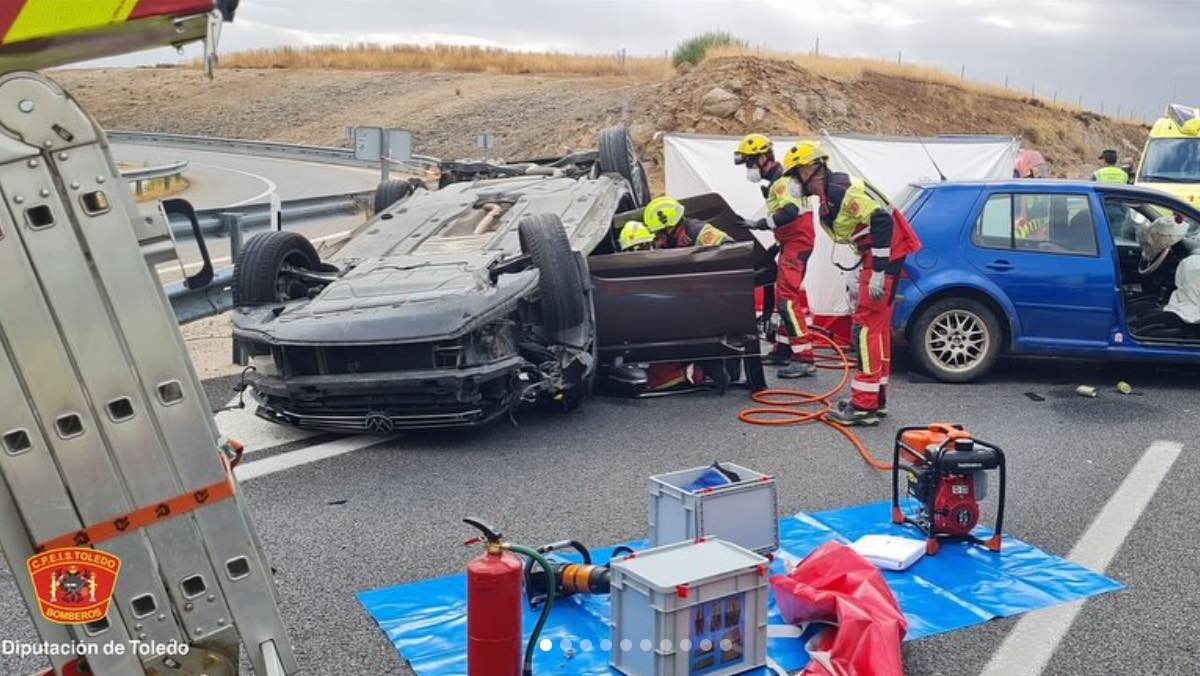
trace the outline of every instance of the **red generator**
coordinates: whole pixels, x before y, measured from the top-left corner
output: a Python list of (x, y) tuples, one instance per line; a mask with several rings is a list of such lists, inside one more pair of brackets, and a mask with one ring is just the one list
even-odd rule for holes
[[(892, 519), (894, 523), (913, 525), (925, 535), (927, 555), (936, 555), (941, 540), (952, 539), (981, 545), (994, 552), (1000, 552), (1006, 488), (1005, 456), (999, 447), (976, 439), (959, 424), (934, 423), (924, 427), (904, 427), (898, 431), (895, 439), (892, 468)], [(994, 534), (985, 541), (971, 534), (981, 517), (980, 503), (987, 495), (987, 471), (999, 471), (998, 504)], [(921, 507), (915, 515), (909, 516), (900, 505), (900, 472), (907, 474), (906, 494), (917, 501)]]

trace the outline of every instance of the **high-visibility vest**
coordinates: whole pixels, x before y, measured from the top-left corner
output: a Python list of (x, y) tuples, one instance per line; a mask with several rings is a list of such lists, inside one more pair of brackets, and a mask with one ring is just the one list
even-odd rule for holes
[(804, 199), (792, 196), (789, 189), (790, 177), (782, 176), (772, 182), (768, 189), (766, 204), (768, 215), (772, 215), (790, 204), (794, 204), (802, 213), (809, 210)]
[(1105, 166), (1093, 172), (1093, 180), (1100, 182), (1119, 183), (1123, 184), (1128, 183), (1129, 176), (1126, 171), (1117, 166)]

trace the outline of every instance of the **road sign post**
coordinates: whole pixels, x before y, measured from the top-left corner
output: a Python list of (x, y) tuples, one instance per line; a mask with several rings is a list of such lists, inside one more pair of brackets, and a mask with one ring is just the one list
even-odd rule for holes
[(494, 148), (495, 142), (494, 135), (490, 132), (486, 132), (476, 135), (476, 146), (484, 150), (484, 155), (483, 159), (485, 163), (489, 160), (490, 151)]
[(352, 131), (355, 147), (355, 159), (380, 162), (381, 181), (386, 182), (390, 175), (390, 166), (392, 162), (409, 162), (412, 158), (412, 136), (410, 131), (403, 129), (386, 129), (379, 127), (354, 127)]

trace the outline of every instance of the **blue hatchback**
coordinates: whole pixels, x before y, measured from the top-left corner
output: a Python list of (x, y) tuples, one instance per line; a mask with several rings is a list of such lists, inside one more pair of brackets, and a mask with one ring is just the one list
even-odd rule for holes
[(909, 186), (896, 200), (920, 236), (925, 247), (906, 262), (893, 324), (899, 338), (907, 342), (916, 361), (939, 380), (965, 383), (983, 376), (1002, 353), (1102, 359), (1200, 363), (1200, 331), (1197, 326), (1164, 319), (1163, 307), (1174, 288), (1175, 260), (1148, 272), (1136, 239), (1137, 229), (1170, 212), (1188, 226), (1188, 235), (1200, 234), (1200, 211), (1163, 192), (1129, 186), (1073, 181), (1017, 180), (998, 182), (950, 182)]

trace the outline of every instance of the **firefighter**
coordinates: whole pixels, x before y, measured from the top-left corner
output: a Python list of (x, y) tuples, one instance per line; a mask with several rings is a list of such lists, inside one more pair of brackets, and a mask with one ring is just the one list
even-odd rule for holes
[(759, 184), (766, 201), (767, 217), (746, 225), (756, 229), (771, 230), (780, 247), (777, 278), (775, 284), (776, 307), (781, 319), (773, 348), (763, 361), (768, 364), (784, 366), (777, 374), (781, 378), (812, 377), (817, 372), (811, 339), (808, 333), (810, 324), (808, 299), (803, 284), (807, 263), (814, 247), (815, 237), (813, 215), (803, 199), (790, 196), (788, 188), (790, 179), (783, 176), (782, 167), (774, 156), (772, 144), (767, 136), (755, 133), (741, 139), (734, 157), (734, 165), (745, 165), (748, 180)]
[[(666, 215), (678, 213), (680, 218), (675, 219), (674, 225), (667, 225), (672, 218), (659, 218), (658, 238), (645, 223), (634, 221), (625, 222), (618, 237), (618, 245), (622, 251), (641, 251), (659, 248), (674, 248), (696, 245), (718, 245), (730, 239), (727, 234), (713, 226), (693, 220), (682, 220), (683, 205), (669, 198), (658, 198), (650, 204)], [(657, 392), (702, 384), (707, 376), (721, 396), (728, 390), (731, 378), (722, 361), (716, 360), (701, 362), (669, 362), (652, 364), (644, 371), (647, 390)]]
[(851, 385), (852, 398), (840, 401), (828, 415), (829, 420), (844, 425), (873, 425), (888, 412), (886, 395), (891, 363), (891, 325), (897, 280), (906, 256), (920, 250), (921, 243), (903, 215), (889, 207), (885, 200), (862, 179), (828, 169), (828, 153), (817, 143), (801, 142), (790, 149), (783, 161), (784, 174), (790, 177), (789, 190), (793, 197), (817, 196), (819, 222), (835, 243), (855, 245), (860, 256), (859, 295), (853, 318), (859, 366)]
[(1118, 159), (1118, 154), (1116, 150), (1112, 149), (1106, 149), (1100, 155), (1098, 159), (1102, 162), (1101, 168), (1093, 172), (1092, 179), (1099, 182), (1120, 183), (1124, 184), (1129, 183), (1129, 174), (1123, 169), (1117, 165)]
[(627, 221), (620, 232), (618, 238), (619, 249), (624, 252), (648, 250), (653, 246), (654, 236), (644, 224), (638, 221)]
[(685, 218), (685, 208), (679, 201), (667, 196), (661, 196), (651, 201), (645, 208), (643, 214), (643, 222), (655, 237), (654, 248), (659, 249), (678, 248), (692, 246), (716, 246), (727, 242), (731, 239), (727, 233), (712, 225), (697, 219)]

